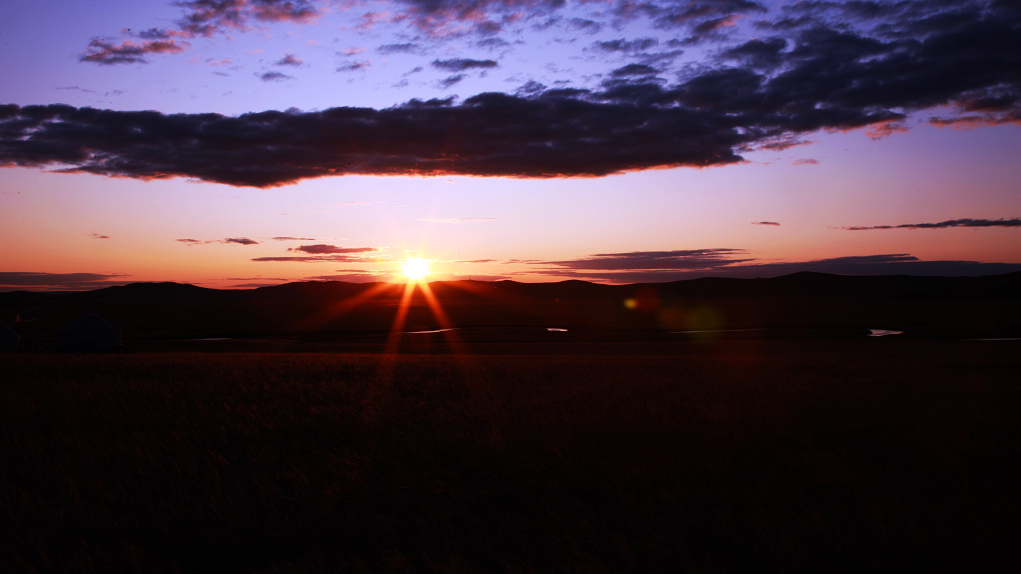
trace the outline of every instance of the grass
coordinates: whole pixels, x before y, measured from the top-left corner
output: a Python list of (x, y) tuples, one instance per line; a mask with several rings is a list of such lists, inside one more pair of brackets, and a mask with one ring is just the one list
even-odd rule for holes
[(12, 572), (91, 571), (415, 572), (651, 571), (1011, 569), (1021, 564), (1015, 542), (1021, 531), (1020, 353), (1013, 342), (867, 340), (863, 341), (733, 341), (679, 346), (674, 354), (655, 356), (520, 356), (144, 353), (113, 355), (10, 354), (0, 357), (0, 569)]

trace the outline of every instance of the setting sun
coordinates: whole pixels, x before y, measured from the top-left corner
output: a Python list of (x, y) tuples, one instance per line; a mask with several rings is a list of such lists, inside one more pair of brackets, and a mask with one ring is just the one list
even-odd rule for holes
[(402, 270), (405, 276), (410, 280), (418, 281), (424, 278), (429, 272), (428, 260), (417, 259), (409, 259), (405, 261), (402, 267)]

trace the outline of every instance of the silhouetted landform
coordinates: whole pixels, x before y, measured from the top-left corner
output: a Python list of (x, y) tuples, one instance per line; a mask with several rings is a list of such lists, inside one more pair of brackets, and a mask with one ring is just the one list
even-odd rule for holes
[[(845, 276), (806, 272), (766, 279), (707, 278), (666, 283), (607, 285), (574, 280), (552, 283), (438, 281), (416, 287), (407, 302), (407, 316), (398, 330), (415, 334), (402, 337), (403, 343), (434, 352), (454, 350), (446, 343), (453, 329), (460, 343), (493, 344), (725, 338), (805, 338), (866, 336), (872, 329), (902, 331), (904, 337), (951, 338), (1000, 338), (1021, 336), (1021, 273), (979, 277)], [(122, 330), (126, 347), (149, 341), (217, 339), (363, 345), (367, 351), (389, 339), (407, 286), (392, 283), (299, 282), (253, 289), (221, 290), (174, 283), (139, 283), (84, 292), (43, 293), (20, 291), (0, 293), (0, 312), (4, 322), (16, 327), (25, 348), (53, 348), (57, 330), (84, 314), (96, 313)], [(36, 321), (13, 325), (14, 316), (33, 308)]]
[(122, 331), (118, 328), (95, 313), (90, 313), (80, 317), (57, 331), (56, 350), (67, 352), (111, 352), (123, 349)]

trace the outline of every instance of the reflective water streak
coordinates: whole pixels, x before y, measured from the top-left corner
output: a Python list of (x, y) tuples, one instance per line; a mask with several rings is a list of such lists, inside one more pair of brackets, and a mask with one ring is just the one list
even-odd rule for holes
[(870, 329), (870, 337), (878, 337), (892, 335), (896, 335), (903, 334), (903, 331), (892, 330), (878, 329)]

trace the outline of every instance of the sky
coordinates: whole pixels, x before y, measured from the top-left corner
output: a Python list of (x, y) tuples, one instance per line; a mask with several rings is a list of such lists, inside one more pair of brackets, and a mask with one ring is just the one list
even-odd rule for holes
[(172, 281), (216, 288), (248, 288), (294, 281), (400, 281), (403, 260), (426, 259), (432, 280), (590, 281), (621, 284), (706, 277), (771, 277), (802, 271), (849, 274), (984, 275), (1021, 270), (1021, 8), (1015, 0), (894, 1), (612, 0), (36, 0), (0, 4), (0, 221), (0, 290), (81, 290), (144, 281)]

